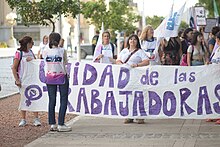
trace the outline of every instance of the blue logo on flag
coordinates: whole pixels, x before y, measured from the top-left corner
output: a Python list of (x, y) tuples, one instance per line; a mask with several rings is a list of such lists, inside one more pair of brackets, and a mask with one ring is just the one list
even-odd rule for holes
[(166, 29), (171, 30), (171, 31), (174, 30), (176, 19), (178, 15), (177, 14), (179, 13), (176, 12), (172, 15), (174, 16), (171, 16), (168, 20)]

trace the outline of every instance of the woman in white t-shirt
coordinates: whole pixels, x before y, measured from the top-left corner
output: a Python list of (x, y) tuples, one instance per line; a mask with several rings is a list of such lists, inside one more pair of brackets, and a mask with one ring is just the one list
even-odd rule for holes
[(218, 46), (218, 47), (213, 54), (212, 58), (211, 59), (211, 63), (214, 64), (219, 64), (220, 62), (220, 33), (219, 31), (216, 35), (216, 42)]
[[(119, 56), (117, 60), (116, 59), (116, 64), (127, 64), (132, 67), (138, 67), (145, 66), (149, 65), (149, 59), (145, 53), (141, 48), (140, 42), (138, 36), (134, 34), (130, 36), (129, 37), (127, 43), (127, 48), (124, 48), (119, 54)], [(124, 123), (133, 123), (133, 119), (125, 119)], [(144, 119), (137, 119), (139, 125), (144, 123)]]
[(198, 66), (206, 64), (209, 61), (207, 49), (205, 47), (202, 42), (203, 42), (203, 37), (201, 33), (199, 32), (195, 32), (193, 35), (192, 42), (191, 40), (191, 45), (188, 47), (187, 52), (187, 62), (188, 66)]
[[(24, 87), (22, 78), (26, 72), (32, 72), (30, 71), (25, 71), (24, 64), (24, 62), (28, 62), (34, 59), (35, 59), (35, 57), (31, 49), (34, 43), (31, 37), (29, 36), (24, 36), (20, 41), (19, 39), (20, 48), (18, 48), (15, 54), (13, 63), (12, 67), (12, 71), (15, 81), (15, 86), (16, 84), (19, 88), (20, 89), (23, 85)], [(22, 110), (21, 106), (22, 106), (23, 99), (26, 99), (23, 97), (21, 97), (20, 100), (19, 110), (21, 111), (21, 120), (19, 124), (19, 127), (22, 127), (27, 125), (26, 118), (26, 110)], [(39, 126), (41, 125), (40, 120), (38, 117), (38, 112), (33, 112), (35, 117), (34, 122), (33, 121), (34, 126)]]
[(48, 37), (46, 34), (43, 38), (43, 40), (40, 44), (39, 46), (40, 48), (38, 52), (38, 56), (36, 56), (40, 59), (43, 59), (44, 57), (43, 56), (43, 52), (46, 47), (48, 47)]
[[(219, 64), (220, 62), (220, 33), (219, 31), (216, 35), (216, 43), (218, 46), (219, 47), (215, 50), (212, 51), (214, 51), (213, 55), (211, 59), (211, 63), (214, 64)], [(205, 121), (210, 122), (216, 122), (216, 124), (220, 124), (220, 118), (216, 119), (208, 119)]]
[(141, 47), (144, 50), (150, 61), (150, 65), (160, 65), (160, 60), (158, 50), (156, 48), (157, 42), (156, 38), (153, 37), (154, 33), (153, 27), (151, 25), (147, 25), (143, 30), (140, 37)]
[(103, 63), (113, 64), (115, 61), (114, 62), (114, 57), (116, 53), (116, 51), (115, 47), (110, 41), (110, 33), (107, 31), (106, 31), (102, 33), (102, 44), (98, 45), (94, 53), (93, 60), (94, 62)]

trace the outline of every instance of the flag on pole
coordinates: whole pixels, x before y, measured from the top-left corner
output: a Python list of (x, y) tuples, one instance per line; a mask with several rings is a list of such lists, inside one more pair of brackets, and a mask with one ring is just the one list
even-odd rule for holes
[(96, 59), (98, 55), (100, 55), (99, 51), (97, 49), (102, 43), (102, 34), (104, 31), (104, 24), (102, 21), (102, 25), (99, 36), (95, 49), (93, 57), (93, 61), (95, 61), (95, 59)]
[(195, 29), (196, 29), (196, 25), (194, 17), (194, 7), (191, 7), (189, 10), (190, 15), (189, 24), (190, 28)]
[(185, 6), (186, 2), (185, 2), (181, 8), (176, 12), (177, 11), (173, 11), (173, 6), (172, 4), (171, 10), (169, 14), (162, 22), (157, 28), (154, 33), (154, 36), (157, 37), (174, 37), (178, 36), (178, 29), (180, 25), (182, 16)]
[(219, 16), (217, 5), (215, 0), (213, 0), (214, 12), (214, 17), (216, 18), (220, 17)]

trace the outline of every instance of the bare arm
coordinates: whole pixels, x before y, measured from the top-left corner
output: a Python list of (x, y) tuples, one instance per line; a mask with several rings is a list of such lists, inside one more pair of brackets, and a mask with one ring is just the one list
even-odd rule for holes
[(120, 64), (119, 65), (124, 63), (120, 60), (116, 60), (116, 64)]
[(144, 60), (141, 62), (137, 64), (132, 64), (131, 67), (140, 67), (149, 65), (149, 60), (147, 59), (145, 60)]
[(18, 72), (17, 74), (19, 63), (19, 59), (16, 59), (15, 57), (12, 67), (12, 72), (15, 80), (15, 84), (19, 87), (21, 87), (21, 82), (18, 76)]
[(191, 66), (191, 53), (187, 52), (187, 62), (188, 66)]

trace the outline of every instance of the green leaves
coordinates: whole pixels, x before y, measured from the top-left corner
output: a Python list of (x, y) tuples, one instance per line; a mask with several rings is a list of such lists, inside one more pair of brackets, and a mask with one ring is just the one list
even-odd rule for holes
[(83, 3), (82, 4), (82, 14), (83, 14), (85, 18), (89, 18), (89, 22), (90, 24), (94, 24), (97, 27), (95, 28), (101, 29), (101, 25), (103, 21), (104, 23), (104, 28), (107, 29), (111, 30), (111, 32), (115, 32), (116, 30), (123, 31), (127, 32), (135, 30), (136, 26), (135, 28), (134, 23), (138, 21), (140, 18), (138, 15), (133, 12), (133, 8), (129, 6), (129, 0), (111, 0), (109, 3), (109, 11), (107, 11), (106, 7), (107, 7), (104, 2), (104, 0), (99, 0), (98, 2), (90, 1)]
[(50, 23), (53, 27), (53, 32), (55, 29), (55, 23), (58, 18), (62, 14), (66, 17), (70, 15), (75, 18), (77, 14), (82, 13), (88, 20), (90, 24), (95, 24), (96, 28), (101, 29), (102, 22), (104, 22), (105, 28), (109, 29), (113, 32), (116, 30), (123, 31), (127, 32), (135, 30), (135, 26), (133, 24), (141, 18), (133, 12), (133, 8), (129, 6), (130, 0), (111, 0), (109, 4), (109, 11), (107, 11), (106, 6), (104, 0), (93, 1), (81, 2), (79, 5), (78, 0), (43, 0), (34, 2), (34, 0), (30, 1), (26, 0), (6, 0), (11, 8), (14, 9), (16, 8), (17, 13), (20, 17), (22, 23), (28, 26), (31, 24), (50, 25)]
[(53, 32), (55, 29), (55, 23), (57, 19), (58, 19), (60, 15), (64, 14), (64, 16), (66, 16), (70, 15), (74, 17), (81, 12), (77, 0), (42, 0), (39, 2), (23, 0), (6, 0), (11, 8), (14, 9), (16, 8), (17, 13), (20, 17), (21, 21), (24, 25), (28, 26), (31, 24), (50, 25), (50, 23), (53, 27)]
[[(210, 17), (214, 17), (214, 7), (213, 0), (199, 0), (199, 3), (203, 5), (204, 6), (207, 11), (208, 9), (208, 16)], [(220, 0), (215, 0), (217, 5), (218, 10), (219, 12), (218, 13), (220, 14)]]

